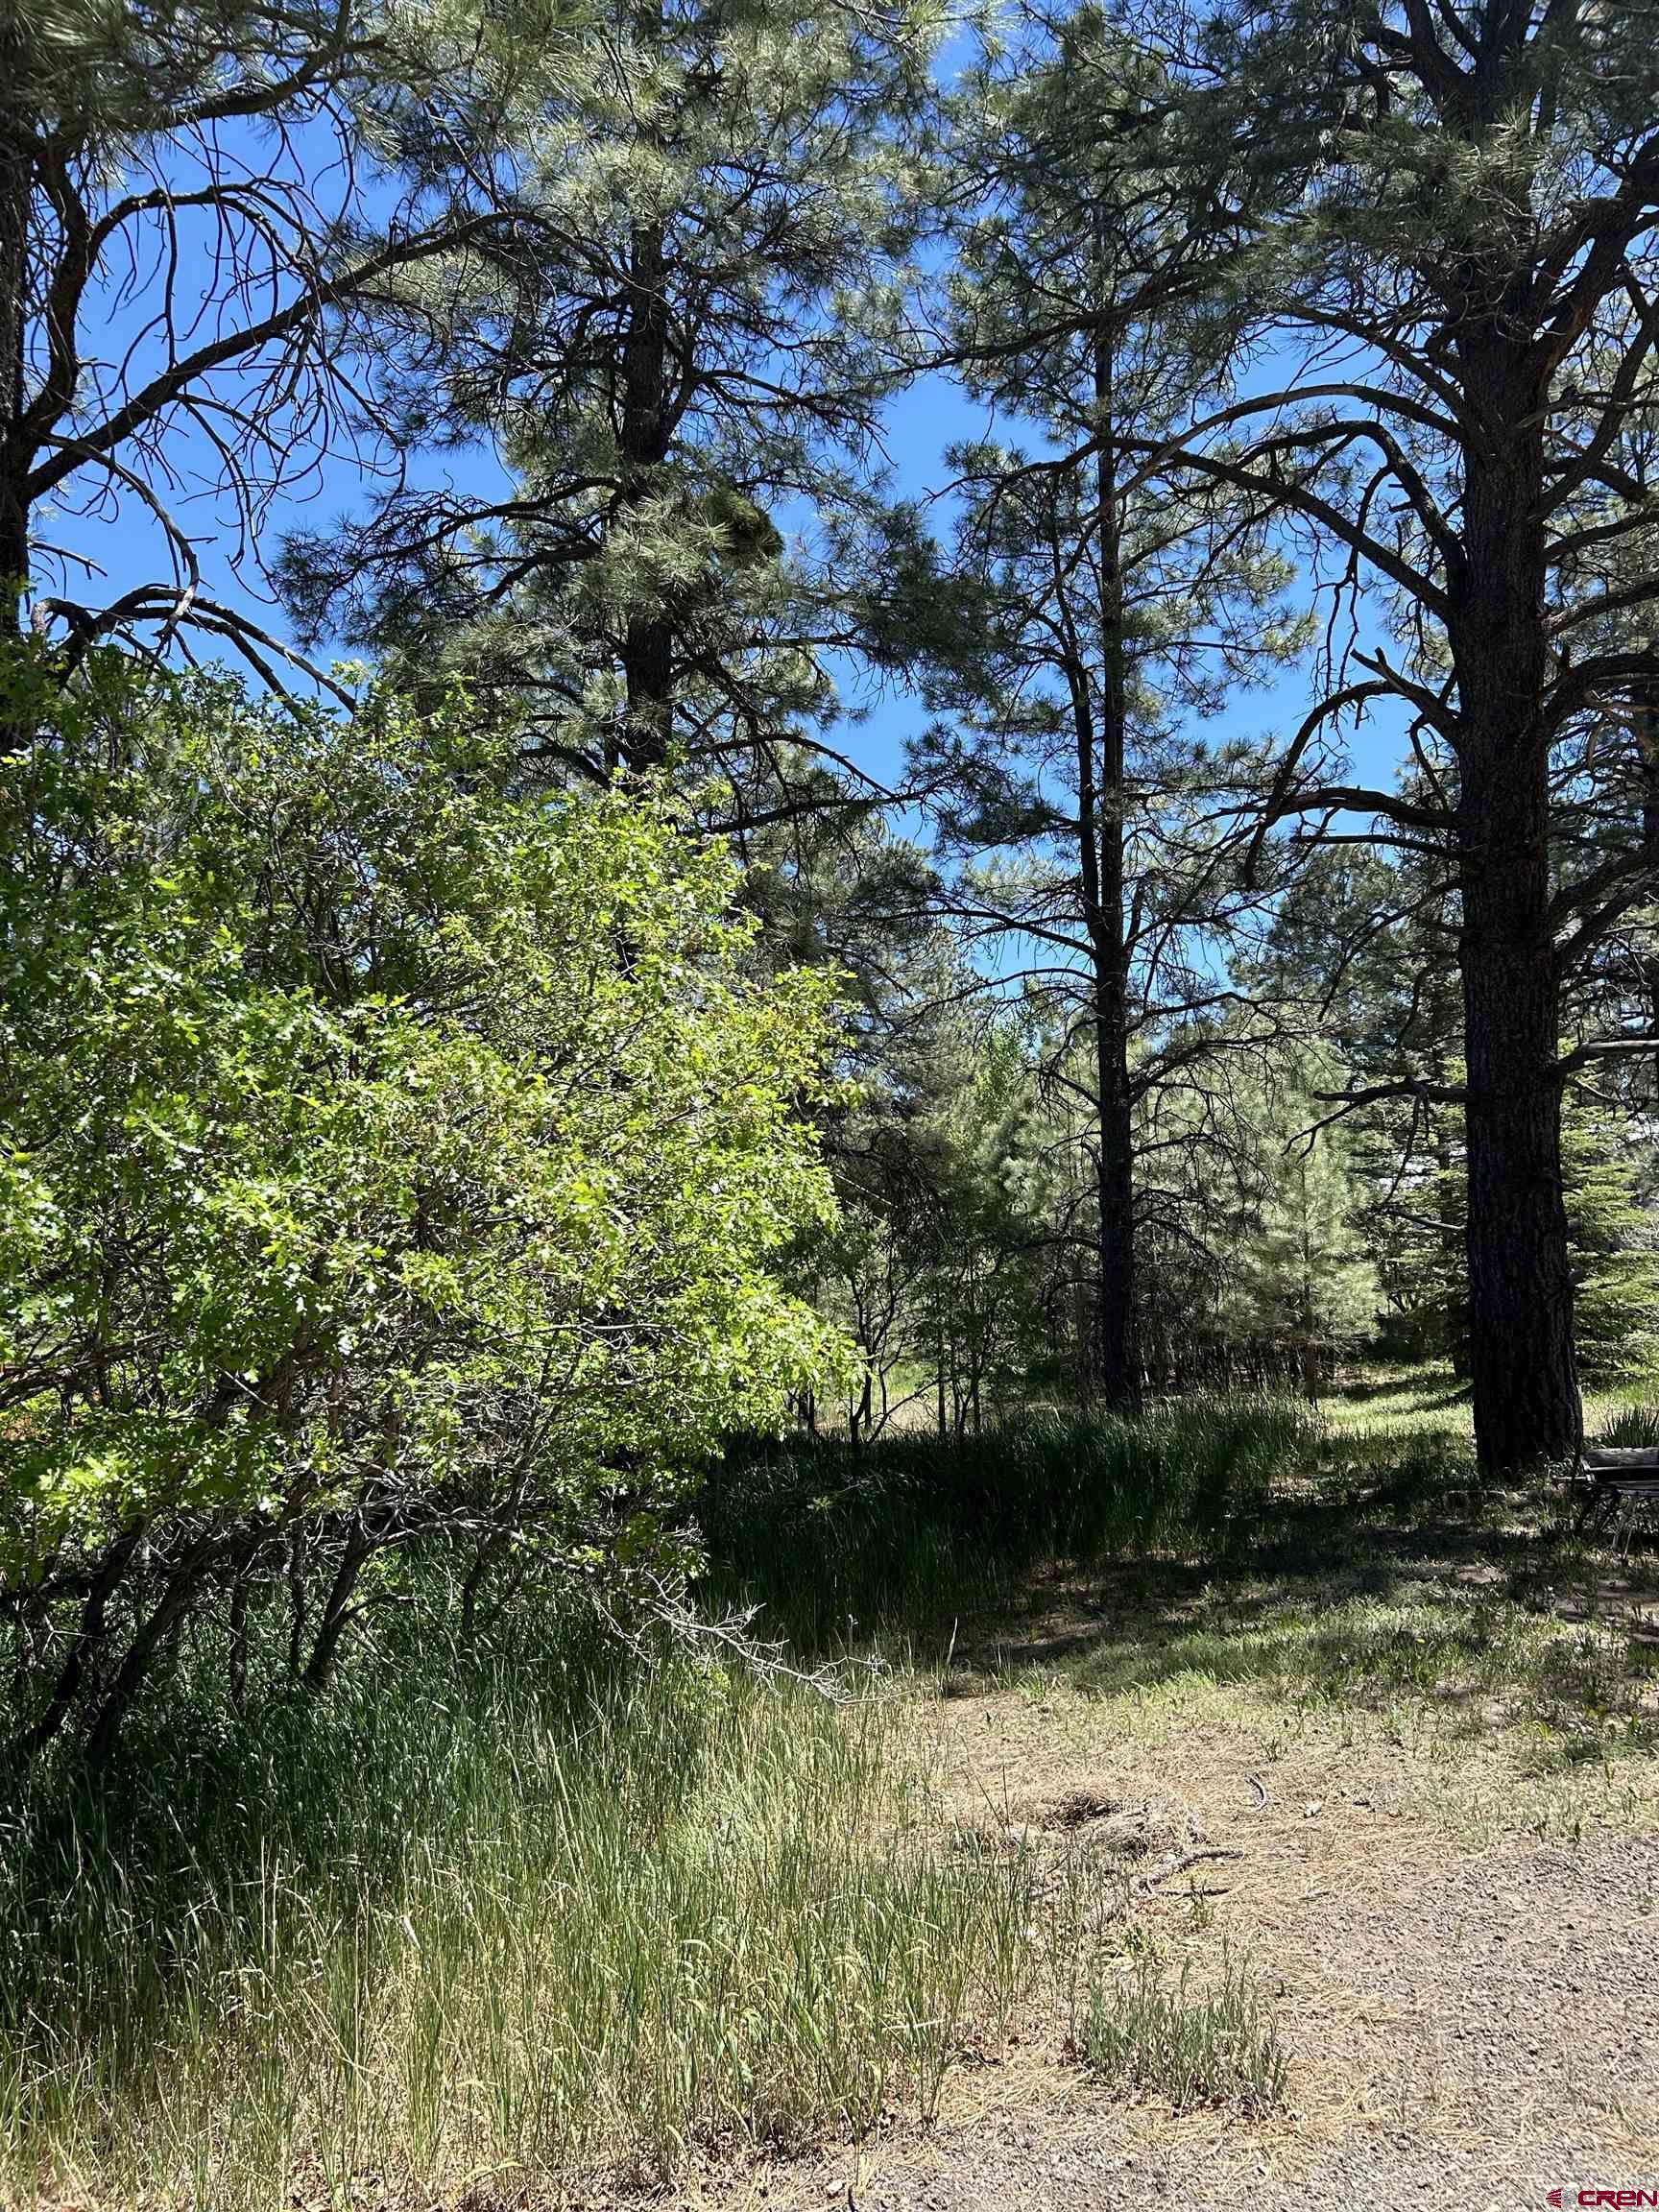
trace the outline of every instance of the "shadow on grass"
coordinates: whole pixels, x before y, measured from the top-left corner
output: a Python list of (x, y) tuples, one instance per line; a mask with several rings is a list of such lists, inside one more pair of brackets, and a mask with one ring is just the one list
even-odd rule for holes
[(1387, 1401), (1408, 1402), (1411, 1411), (1442, 1410), (1471, 1404), (1472, 1384), (1449, 1379), (1442, 1371), (1407, 1370), (1364, 1376), (1346, 1383), (1324, 1402), (1330, 1406), (1366, 1406)]
[(964, 1653), (989, 1676), (1015, 1684), (1031, 1673), (1058, 1673), (1086, 1695), (1132, 1699), (1206, 1687), (1245, 1688), (1291, 1707), (1379, 1713), (1407, 1706), (1452, 1736), (1499, 1733), (1531, 1721), (1551, 1731), (1558, 1757), (1604, 1756), (1611, 1725), (1627, 1750), (1659, 1742), (1651, 1702), (1653, 1627), (1642, 1615), (1656, 1595), (1619, 1577), (1611, 1553), (1575, 1541), (1560, 1525), (1557, 1503), (1541, 1492), (1493, 1501), (1463, 1514), (1436, 1508), (1379, 1517), (1376, 1497), (1329, 1495), (1285, 1502), (1244, 1544), (1216, 1559), (1166, 1557), (1051, 1575), (1046, 1615), (993, 1622)]
[[(762, 1601), (761, 1623), (812, 1657), (855, 1649), (943, 1671), (946, 1695), (1049, 1672), (1091, 1695), (1148, 1697), (1184, 1683), (1247, 1687), (1290, 1706), (1382, 1711), (1404, 1703), (1453, 1732), (1499, 1731), (1534, 1720), (1569, 1746), (1598, 1743), (1617, 1721), (1632, 1745), (1651, 1734), (1649, 1652), (1632, 1647), (1639, 1594), (1620, 1582), (1613, 1554), (1572, 1538), (1560, 1496), (1546, 1483), (1491, 1494), (1479, 1487), (1466, 1448), (1440, 1437), (1358, 1435), (1282, 1409), (1270, 1431), (1240, 1423), (1226, 1448), (1202, 1444), (1194, 1424), (1148, 1456), (1082, 1433), (1078, 1455), (1114, 1488), (1106, 1513), (1070, 1476), (1063, 1511), (1045, 1517), (1036, 1492), (1065, 1456), (1066, 1438), (1049, 1434), (1037, 1459), (1017, 1442), (1007, 1455), (1009, 1495), (997, 1496), (998, 1440), (973, 1445), (983, 1465), (951, 1464), (949, 1488), (917, 1455), (865, 1453), (850, 1484), (833, 1487), (834, 1463), (810, 1454), (790, 1458), (776, 1491), (773, 1541), (748, 1554), (749, 1575), (730, 1573), (722, 1595)], [(1185, 1512), (1136, 1496), (1136, 1481), (1166, 1480), (1183, 1449), (1207, 1459)]]
[(1016, 1605), (1047, 1562), (1225, 1555), (1260, 1519), (1286, 1469), (1312, 1468), (1323, 1433), (1305, 1408), (1283, 1401), (1190, 1399), (1138, 1419), (1045, 1413), (1010, 1421), (976, 1438), (902, 1435), (857, 1452), (839, 1440), (800, 1437), (736, 1450), (705, 1489), (700, 1509), (710, 1555), (703, 1596), (712, 1606), (758, 1606), (760, 1627), (810, 1659), (874, 1647), (926, 1662), (939, 1656), (964, 1624)]

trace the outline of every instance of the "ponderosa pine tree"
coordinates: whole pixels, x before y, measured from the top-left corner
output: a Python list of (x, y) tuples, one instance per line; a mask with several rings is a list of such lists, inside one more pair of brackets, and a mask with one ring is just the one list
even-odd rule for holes
[(511, 236), (448, 270), (435, 345), (430, 286), (383, 302), (380, 393), (404, 425), (407, 449), (453, 457), (448, 482), (421, 469), (342, 530), (295, 541), (288, 584), (302, 617), (395, 651), (407, 669), (461, 663), (482, 698), (506, 695), (532, 711), (541, 753), (562, 773), (603, 776), (617, 764), (713, 772), (741, 817), (796, 789), (802, 737), (831, 699), (818, 648), (841, 635), (842, 618), (806, 551), (786, 552), (782, 531), (861, 506), (879, 403), (902, 335), (905, 159), (897, 125), (924, 94), (938, 6), (922, 0), (874, 12), (837, 0), (605, 0), (577, 37), (538, 41), (536, 17), (493, 16), (485, 44), (458, 25), (450, 97), (397, 118), (404, 172), (421, 188), (448, 194), (466, 173), (482, 204), (511, 214)]
[[(1453, 850), (1461, 907), (1459, 959), (1466, 1046), (1471, 1346), (1478, 1451), (1488, 1470), (1573, 1453), (1581, 1435), (1560, 1148), (1562, 973), (1650, 894), (1659, 850), (1643, 828), (1584, 876), (1552, 878), (1552, 770), (1587, 724), (1644, 695), (1659, 674), (1659, 655), (1643, 622), (1659, 599), (1649, 481), (1629, 464), (1630, 439), (1659, 398), (1659, 13), (1647, 0), (1615, 9), (1542, 0), (1232, 1), (1166, 35), (1147, 9), (1142, 26), (1185, 88), (1143, 131), (1202, 208), (1220, 203), (1247, 243), (1230, 276), (1256, 363), (1247, 389), (1167, 442), (1151, 433), (1135, 444), (1148, 468), (1276, 499), (1315, 547), (1334, 549), (1336, 597), (1373, 586), (1389, 610), (1383, 628), (1334, 619), (1329, 678), (1283, 757), (1273, 814), (1358, 814)], [(1446, 776), (1424, 749), (1425, 790), (1411, 796), (1356, 782), (1327, 743), (1343, 716), (1384, 703), (1451, 763)]]
[[(352, 313), (367, 292), (479, 236), (493, 218), (440, 192), (416, 203), (377, 174), (379, 233), (364, 233), (361, 203), (375, 164), (349, 113), (376, 86), (422, 82), (420, 22), (366, 0), (7, 0), (0, 25), (0, 636), (14, 642), (32, 629), (55, 637), (60, 667), (73, 669), (97, 638), (116, 636), (153, 646), (188, 634), (238, 651), (274, 683), (284, 649), (202, 571), (200, 521), (184, 503), (209, 490), (232, 512), (241, 556), (256, 557), (258, 528), (274, 500), (314, 469), (336, 427), (353, 359)], [(154, 544), (155, 570), (100, 595), (104, 567), (74, 523), (108, 528), (118, 515), (128, 539)]]
[(960, 446), (949, 456), (959, 506), (950, 567), (974, 614), (974, 650), (934, 688), (950, 714), (917, 749), (918, 781), (935, 791), (946, 847), (971, 862), (956, 902), (973, 933), (1001, 938), (993, 965), (1001, 982), (1019, 978), (1055, 1010), (1050, 1082), (1081, 1085), (1091, 1122), (1094, 1356), (1084, 1382), (1110, 1407), (1132, 1408), (1141, 1394), (1135, 1257), (1135, 1119), (1139, 1102), (1171, 1066), (1189, 1066), (1217, 1035), (1212, 1018), (1234, 998), (1217, 944), (1253, 898), (1213, 837), (1200, 834), (1192, 793), (1208, 756), (1188, 726), (1293, 646), (1276, 603), (1288, 572), (1262, 541), (1266, 504), (1202, 487), (1172, 496), (1140, 480), (1118, 439), (1186, 421), (1215, 373), (1201, 319), (1147, 304), (1158, 283), (1185, 294), (1208, 242), (1154, 196), (1145, 178), (1094, 125), (1112, 101), (1157, 105), (1162, 80), (1097, 9), (1015, 8), (954, 91), (948, 149), (956, 196), (944, 348), (970, 394), (984, 402), (1010, 441)]

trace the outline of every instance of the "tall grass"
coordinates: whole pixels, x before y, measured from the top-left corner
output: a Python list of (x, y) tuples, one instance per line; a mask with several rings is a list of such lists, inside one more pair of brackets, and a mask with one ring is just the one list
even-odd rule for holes
[(951, 1621), (1008, 1599), (1039, 1560), (1061, 1559), (1084, 1564), (1157, 1551), (1220, 1553), (1258, 1525), (1275, 1483), (1312, 1466), (1324, 1432), (1310, 1410), (1287, 1400), (1190, 1398), (1137, 1419), (1060, 1414), (1023, 1415), (964, 1439), (907, 1431), (855, 1450), (843, 1439), (799, 1437), (735, 1449), (705, 1495), (704, 1519), (711, 1554), (710, 1594), (717, 1601), (758, 1603), (765, 1623), (805, 1649), (822, 1651), (871, 1639), (948, 1631)]
[[(892, 1708), (873, 1698), (833, 1707), (805, 1687), (665, 1658), (651, 1669), (606, 1653), (590, 1636), (519, 1609), (508, 1659), (466, 1664), (409, 1625), (321, 1701), (278, 1700), (239, 1721), (213, 1690), (224, 1653), (184, 1651), (171, 1697), (145, 1710), (117, 1767), (94, 1787), (65, 1760), (0, 1797), (0, 2201), (211, 2207), (562, 2196), (597, 2167), (669, 2174), (693, 2152), (863, 2132), (889, 2104), (931, 2112), (959, 2054), (1035, 2015), (1075, 2032), (1108, 1926), (1120, 1927), (1121, 1888), (1107, 1860), (949, 1833), (910, 1765)], [(1174, 1407), (1139, 1422), (1026, 1419), (959, 1444), (913, 1434), (863, 1453), (806, 1443), (734, 1454), (705, 1500), (716, 1595), (763, 1598), (771, 1626), (811, 1648), (846, 1642), (849, 1621), (918, 1634), (1008, 1593), (1036, 1560), (1165, 1551), (1222, 1552), (1256, 1525), (1275, 1480), (1313, 1460), (1319, 1434), (1296, 1407), (1237, 1402)]]
[(1090, 1901), (1058, 1926), (1054, 1885), (1019, 1853), (949, 1846), (909, 1781), (877, 1705), (836, 1710), (807, 1691), (668, 1666), (626, 1675), (601, 1668), (563, 1687), (495, 1674), (451, 1690), (434, 1671), (361, 1679), (320, 1712), (278, 1715), (250, 1738), (140, 1744), (123, 1789), (97, 1801), (62, 1782), (5, 1810), (0, 1843), (0, 2200), (276, 2207), (299, 2192), (343, 2202), (452, 2195), (482, 2185), (540, 2195), (598, 2163), (670, 2171), (691, 2147), (865, 2130), (888, 2101), (929, 2111), (969, 2032), (994, 2033), (1038, 1995), (1046, 1955), (1074, 1970)]

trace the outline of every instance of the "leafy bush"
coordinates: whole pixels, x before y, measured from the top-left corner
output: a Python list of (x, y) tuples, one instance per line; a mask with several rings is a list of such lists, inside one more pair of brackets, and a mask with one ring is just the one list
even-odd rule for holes
[(0, 1573), (26, 1696), (16, 1746), (29, 1755), (79, 1718), (101, 1757), (132, 1696), (205, 1610), (227, 1622), (231, 1689), (246, 1690), (249, 1611), (287, 1603), (291, 1668), (320, 1686), (364, 1607), (406, 1595), (403, 1561), (418, 1540), (447, 1544), (469, 1605), (486, 1570), (547, 1558), (583, 1574), (662, 1555), (662, 1514), (724, 1431), (776, 1418), (825, 1351), (824, 1330), (769, 1272), (768, 1259), (831, 1204), (808, 1120), (827, 1042), (825, 985), (805, 974), (757, 981), (727, 860), (682, 833), (668, 808), (616, 793), (539, 799), (516, 788), (511, 748), (478, 732), (463, 699), (421, 720), (381, 696), (349, 717), (253, 702), (222, 679), (141, 683), (108, 661), (68, 698), (34, 704), (40, 738), (0, 770), (6, 833), (0, 867)]

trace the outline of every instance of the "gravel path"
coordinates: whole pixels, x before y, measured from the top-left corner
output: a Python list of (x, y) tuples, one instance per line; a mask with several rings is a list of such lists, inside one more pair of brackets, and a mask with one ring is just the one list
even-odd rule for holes
[[(1392, 1702), (1331, 1672), (1331, 1696), (1285, 1695), (1271, 1677), (1186, 1665), (1136, 1670), (1134, 1641), (1109, 1605), (1022, 1623), (983, 1666), (969, 1658), (936, 1698), (918, 1698), (916, 1731), (950, 1823), (1023, 1850), (1101, 1852), (1120, 1862), (1136, 1891), (1143, 1938), (1171, 1968), (1187, 1960), (1200, 1985), (1225, 1947), (1251, 1971), (1271, 2008), (1288, 2064), (1286, 2106), (1262, 2118), (1131, 2100), (1090, 2078), (1048, 2027), (952, 2076), (940, 2121), (926, 2133), (901, 2118), (872, 2145), (717, 2179), (703, 2200), (730, 2212), (1104, 2212), (1150, 2205), (1268, 2212), (1578, 2206), (1579, 2192), (1659, 2191), (1659, 1756), (1647, 1741), (1556, 1720), (1547, 1696), (1509, 1700), (1490, 1685), (1417, 1683)], [(1449, 1586), (1467, 1577), (1457, 1563), (1422, 1574)], [(1162, 1880), (1197, 1846), (1203, 1863)], [(1114, 1664), (1090, 1660), (1105, 1637)]]
[(1603, 1840), (1579, 1850), (1503, 1851), (1463, 1860), (1412, 1851), (1386, 1887), (1318, 1883), (1238, 1917), (1264, 1938), (1269, 1916), (1304, 1962), (1284, 1981), (1278, 2007), (1296, 2082), (1291, 2119), (1259, 2128), (1211, 2114), (1187, 2122), (1089, 2097), (986, 2114), (874, 2164), (855, 2199), (865, 2212), (954, 2212), (1177, 2203), (1193, 2207), (1413, 2207), (1451, 2200), (1474, 2206), (1543, 2205), (1552, 2188), (1659, 2186), (1659, 2079), (1653, 2062), (1659, 1971), (1654, 1946), (1659, 1840)]
[[(958, 2084), (944, 2121), (926, 2137), (902, 2128), (854, 2165), (845, 2152), (805, 2172), (758, 2174), (738, 2195), (758, 2208), (854, 2202), (860, 2212), (1069, 2212), (1147, 2204), (1333, 2212), (1339, 2207), (1546, 2206), (1551, 2190), (1659, 2188), (1659, 1835), (1589, 1824), (1576, 1842), (1534, 1841), (1516, 1798), (1507, 1834), (1484, 1845), (1460, 1831), (1420, 1754), (1311, 1729), (1262, 1765), (1262, 1742), (1217, 1713), (1171, 1734), (1126, 1735), (1090, 1700), (1035, 1701), (990, 1692), (938, 1707), (940, 1779), (957, 1816), (1027, 1833), (1066, 1831), (1070, 1847), (1087, 1847), (1092, 1812), (1105, 1839), (1150, 1803), (1160, 1824), (1241, 1855), (1204, 1871), (1218, 1891), (1204, 1923), (1172, 1884), (1142, 1908), (1170, 1953), (1213, 1960), (1222, 1939), (1250, 1960), (1272, 2004), (1290, 2064), (1289, 2111), (1259, 2123), (1219, 2111), (1182, 2116), (1110, 2095), (1055, 2054), (1020, 2053)], [(1645, 1803), (1625, 1825), (1647, 1826)]]

